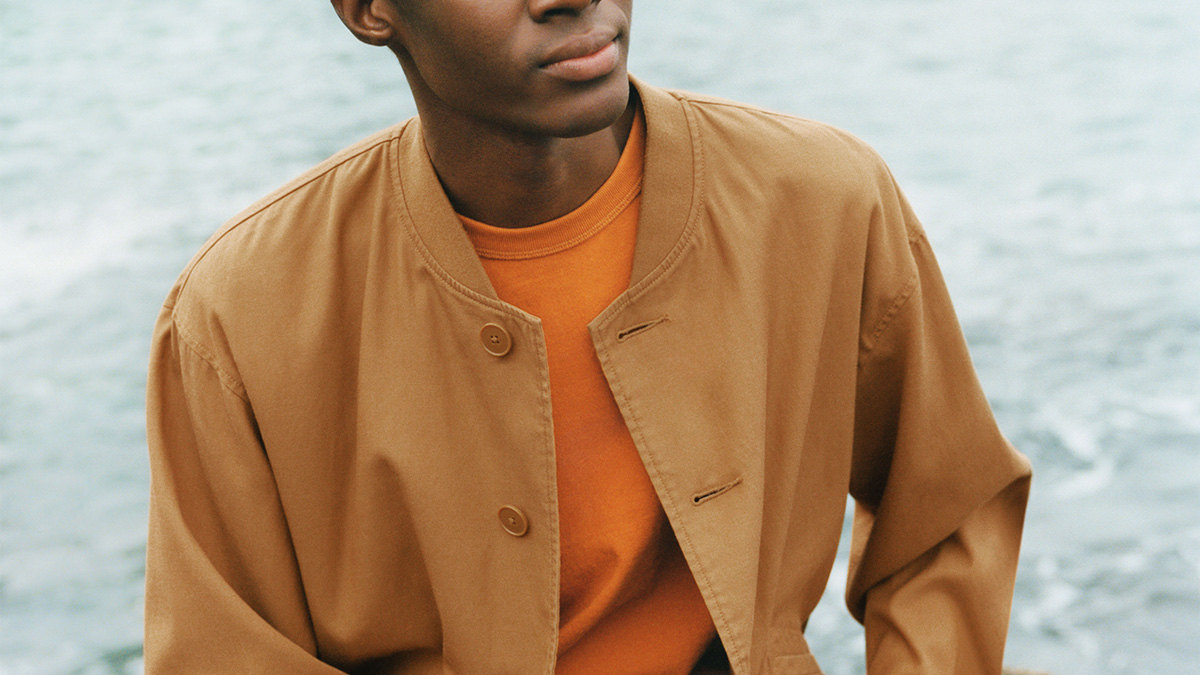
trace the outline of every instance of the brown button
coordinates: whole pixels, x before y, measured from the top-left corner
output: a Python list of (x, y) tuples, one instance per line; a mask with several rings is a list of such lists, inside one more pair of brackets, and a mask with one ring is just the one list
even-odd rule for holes
[(529, 527), (527, 518), (521, 510), (512, 506), (505, 506), (500, 509), (498, 514), (502, 525), (506, 532), (516, 537), (523, 537), (528, 531)]
[(494, 356), (501, 357), (509, 353), (512, 347), (512, 340), (510, 335), (506, 329), (499, 325), (494, 323), (488, 323), (483, 326), (480, 333), (480, 339), (485, 349)]

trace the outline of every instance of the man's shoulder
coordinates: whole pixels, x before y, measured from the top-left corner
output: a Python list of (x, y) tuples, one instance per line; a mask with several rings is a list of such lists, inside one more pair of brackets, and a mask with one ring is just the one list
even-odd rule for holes
[[(192, 262), (193, 266), (209, 258), (217, 258), (224, 249), (237, 248), (236, 244), (266, 244), (287, 238), (317, 225), (332, 215), (327, 209), (344, 209), (361, 200), (362, 190), (377, 182), (377, 189), (386, 190), (392, 186), (387, 157), (389, 148), (400, 136), (411, 120), (373, 134), (347, 147), (307, 170), (241, 211), (215, 232), (200, 250)], [(265, 228), (276, 228), (274, 233), (261, 232)], [(254, 242), (247, 242), (246, 238), (254, 238)]]
[(844, 184), (848, 188), (875, 184), (888, 173), (885, 162), (870, 144), (852, 133), (829, 123), (715, 96), (675, 90), (667, 91), (689, 111), (695, 136), (703, 149), (708, 170), (739, 170), (752, 164), (759, 171), (775, 171), (800, 179)]
[(712, 132), (746, 135), (760, 138), (769, 143), (781, 143), (790, 146), (828, 147), (833, 150), (867, 156), (872, 162), (878, 156), (868, 143), (852, 133), (832, 124), (799, 115), (778, 111), (757, 105), (709, 95), (677, 90), (668, 90), (670, 94), (691, 109), (700, 128)]
[(252, 204), (222, 225), (201, 247), (185, 267), (167, 300), (168, 305), (176, 303), (185, 295), (202, 297), (229, 293), (231, 287), (252, 277), (293, 272), (313, 262), (313, 251), (345, 238), (342, 229), (355, 222), (366, 222), (357, 213), (377, 208), (379, 201), (391, 200), (394, 189), (394, 168), (388, 158), (389, 151), (411, 120), (373, 134), (336, 153)]

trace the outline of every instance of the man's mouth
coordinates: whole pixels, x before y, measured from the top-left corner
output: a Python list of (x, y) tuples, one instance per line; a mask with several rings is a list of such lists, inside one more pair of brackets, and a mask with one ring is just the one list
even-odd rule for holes
[(610, 31), (593, 31), (568, 40), (549, 52), (541, 62), (540, 67), (545, 73), (558, 78), (571, 81), (588, 81), (610, 74), (619, 64), (620, 48), (616, 40), (616, 35)]

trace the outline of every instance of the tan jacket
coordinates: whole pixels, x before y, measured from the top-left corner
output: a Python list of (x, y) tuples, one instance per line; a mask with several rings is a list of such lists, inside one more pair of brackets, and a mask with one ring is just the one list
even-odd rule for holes
[[(427, 159), (418, 121), (409, 121), (340, 153), (225, 225), (187, 267), (166, 302), (156, 329), (148, 394), (152, 489), (146, 596), (146, 673), (551, 673), (555, 660), (559, 589), (555, 465), (545, 351), (538, 319), (498, 300)], [(847, 603), (866, 624), (870, 672), (999, 673), (1030, 467), (999, 433), (977, 381), (927, 240), (880, 159), (859, 141), (827, 126), (732, 103), (662, 91), (637, 83), (648, 127), (643, 204), (631, 287), (589, 326), (602, 367), (737, 673), (820, 673), (802, 634), (833, 565), (848, 491), (859, 501)], [(512, 350), (495, 357), (496, 330), (483, 326), (497, 324)]]

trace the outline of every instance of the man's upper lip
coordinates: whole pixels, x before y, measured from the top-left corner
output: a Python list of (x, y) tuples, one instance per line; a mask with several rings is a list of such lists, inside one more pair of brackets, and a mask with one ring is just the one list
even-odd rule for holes
[(539, 61), (539, 66), (546, 66), (558, 62), (586, 56), (596, 53), (616, 39), (619, 32), (611, 28), (597, 28), (584, 33), (572, 36), (547, 51)]

